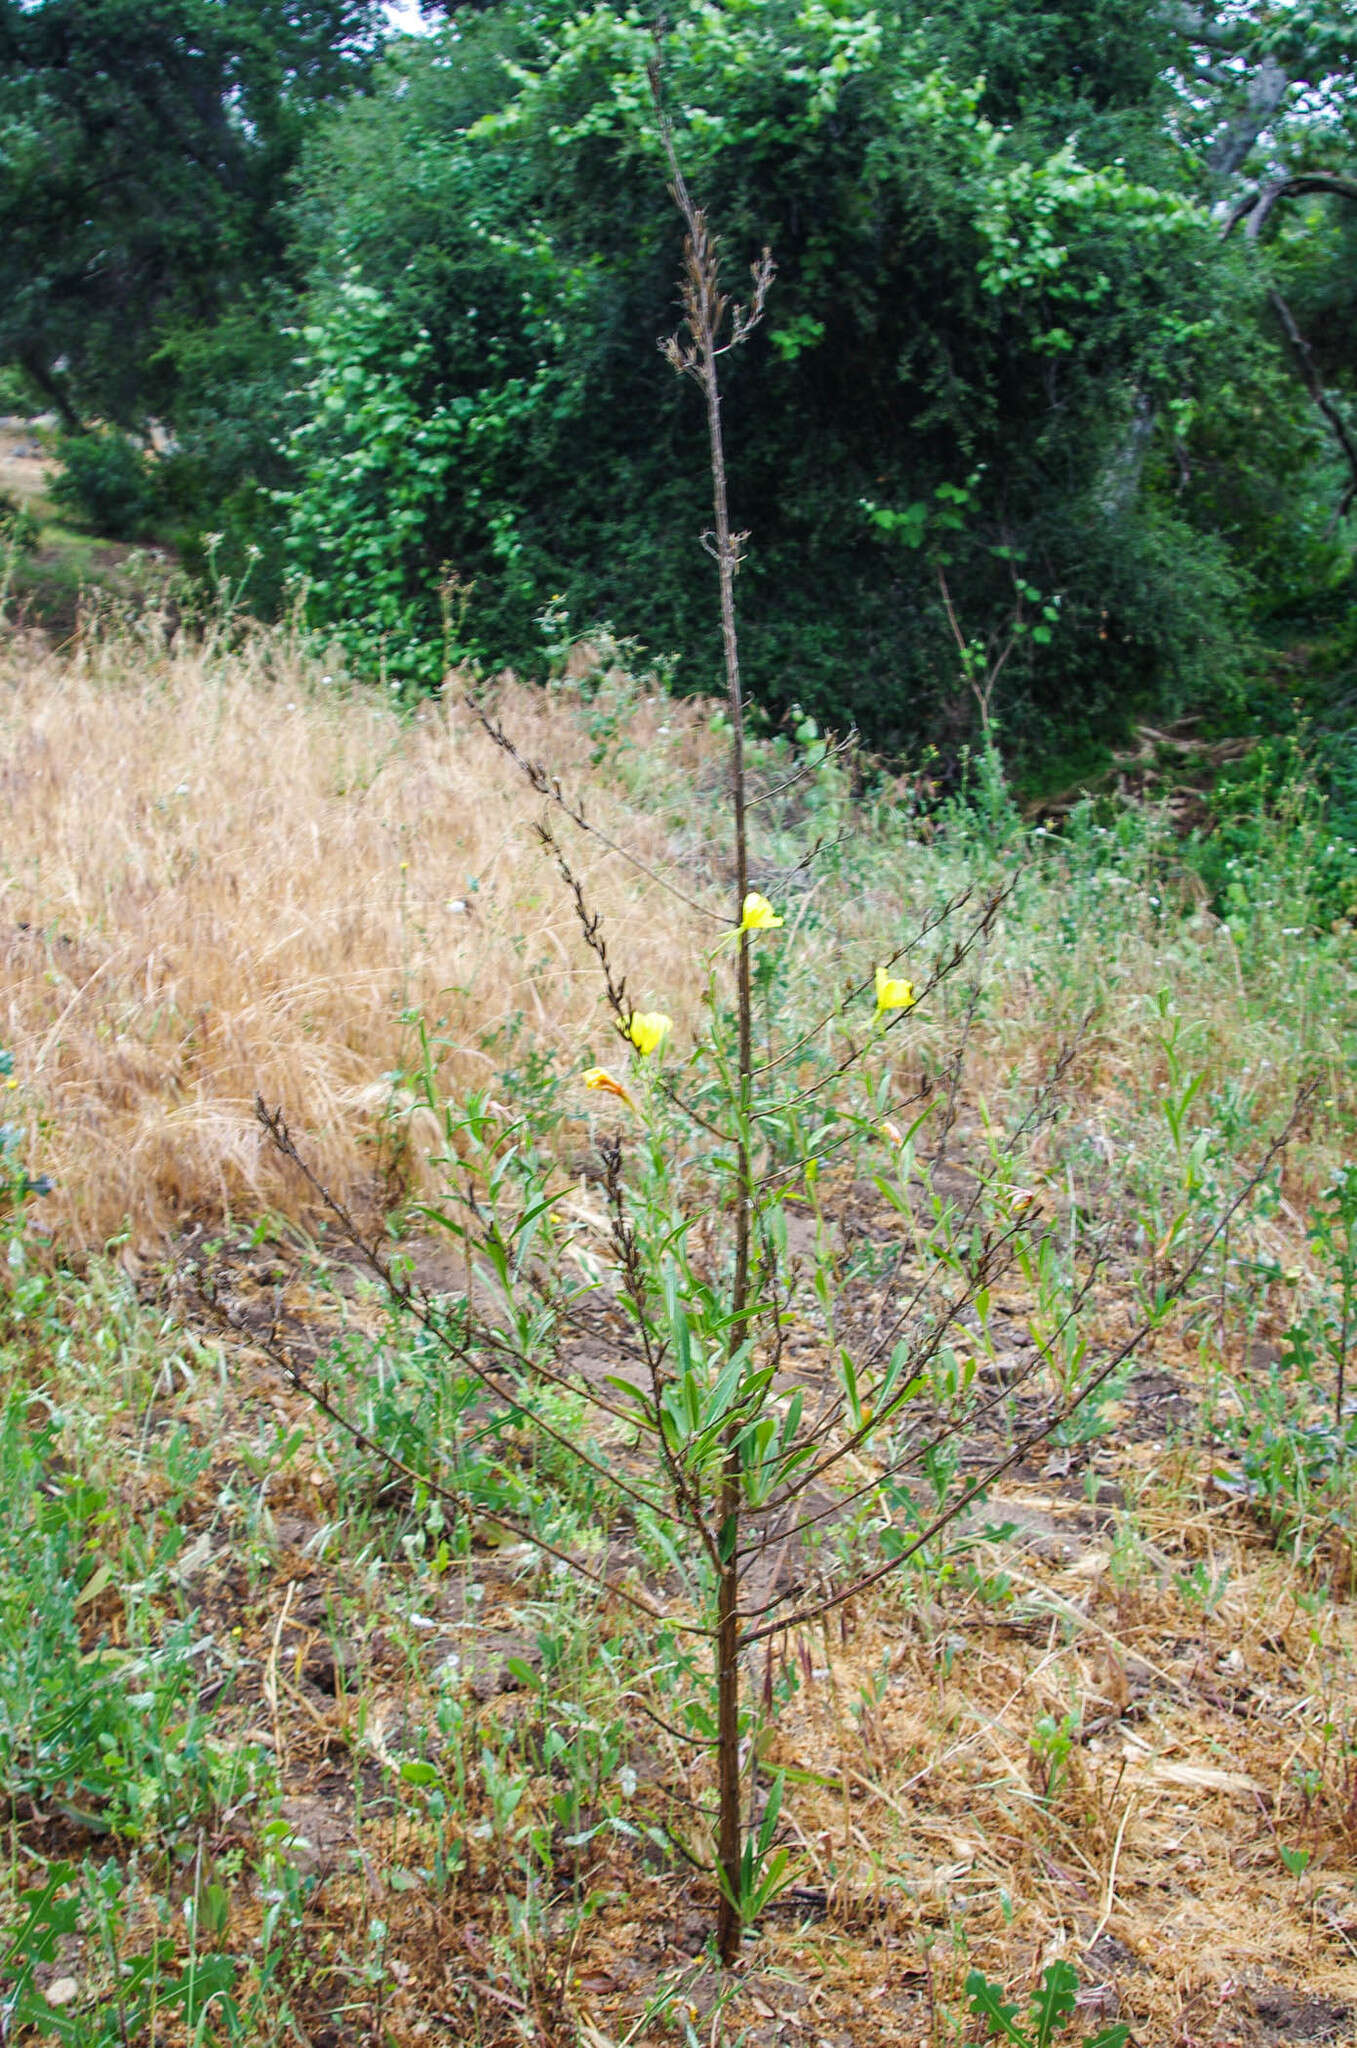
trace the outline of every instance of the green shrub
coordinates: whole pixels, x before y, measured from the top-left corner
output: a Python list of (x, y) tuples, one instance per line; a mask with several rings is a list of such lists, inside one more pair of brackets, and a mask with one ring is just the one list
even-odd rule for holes
[[(117, 1508), (106, 1492), (66, 1467), (60, 1453), (62, 1418), (49, 1416), (34, 1430), (28, 1423), (26, 1396), (17, 1396), (0, 1415), (0, 1791), (8, 1800), (29, 1794), (60, 1803), (86, 1824), (130, 1835), (175, 1832), (214, 1803), (236, 1767), (207, 1737), (207, 1723), (197, 1700), (199, 1677), (193, 1620), (173, 1624), (162, 1634), (146, 1594), (182, 1544), (180, 1531), (164, 1531), (139, 1559), (144, 1578), (127, 1589), (113, 1532)], [(126, 1608), (116, 1645), (93, 1621), (105, 1593)]]
[[(6, 1120), (0, 1114), (0, 1235), (4, 1234), (18, 1215), (30, 1195), (50, 1193), (50, 1184), (45, 1177), (35, 1179), (28, 1173), (23, 1160), (25, 1133), (22, 1127)], [(18, 1091), (18, 1083), (14, 1075), (12, 1053), (0, 1046), (0, 1111), (4, 1110)]]
[(134, 540), (145, 537), (154, 524), (158, 505), (157, 481), (154, 462), (126, 436), (112, 429), (63, 436), (58, 446), (62, 467), (51, 487), (52, 501), (100, 536), (116, 540)]
[(1325, 929), (1357, 914), (1357, 811), (1347, 779), (1352, 773), (1337, 734), (1311, 746), (1290, 735), (1275, 735), (1224, 771), (1209, 798), (1214, 825), (1189, 843), (1189, 859), (1210, 890), (1214, 908), (1234, 925), (1248, 925), (1270, 910), (1282, 913), (1271, 922)]
[(39, 520), (31, 508), (21, 504), (12, 494), (0, 490), (0, 553), (30, 554), (36, 550), (39, 542), (41, 529)]
[[(1248, 581), (1211, 525), (1181, 499), (1169, 451), (1185, 390), (1201, 410), (1226, 369), (1277, 433), (1307, 434), (1263, 400), (1277, 369), (1249, 326), (1249, 275), (1192, 202), (1139, 88), (1080, 132), (1081, 158), (1037, 122), (999, 126), (963, 52), (898, 8), (858, 18), (826, 5), (762, 0), (733, 14), (681, 8), (666, 43), (667, 88), (693, 185), (721, 216), (732, 279), (768, 242), (779, 264), (766, 330), (729, 372), (725, 414), (738, 521), (758, 537), (740, 577), (752, 691), (777, 714), (795, 704), (836, 729), (851, 719), (885, 748), (945, 733), (954, 751), (972, 720), (936, 575), (944, 564), (959, 617), (982, 640), (1009, 617), (1018, 572), (1061, 603), (1058, 629), (1026, 639), (1006, 667), (998, 711), (1007, 741), (1034, 747), (1124, 722), (1131, 709), (1230, 695), (1249, 669)], [(438, 37), (392, 61), (377, 97), (352, 107), (316, 144), (301, 210), (314, 244), (313, 291), (286, 516), (290, 557), (317, 624), (341, 630), (359, 668), (416, 689), (439, 678), (447, 571), (475, 589), (458, 650), (491, 664), (540, 662), (536, 620), (557, 592), (577, 620), (605, 619), (683, 657), (681, 687), (713, 688), (721, 641), (707, 609), (702, 551), (672, 539), (705, 523), (706, 480), (690, 449), (691, 397), (669, 380), (653, 343), (670, 322), (676, 246), (644, 81), (652, 37), (640, 19), (603, 6), (553, 24), (509, 6), (458, 25), (455, 62)]]

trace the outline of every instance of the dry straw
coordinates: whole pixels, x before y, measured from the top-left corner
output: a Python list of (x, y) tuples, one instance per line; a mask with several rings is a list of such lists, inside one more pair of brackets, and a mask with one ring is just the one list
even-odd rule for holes
[[(573, 1056), (606, 1033), (571, 910), (546, 875), (530, 828), (540, 804), (473, 721), (450, 700), (405, 719), (379, 699), (326, 688), (318, 662), (263, 634), (231, 654), (180, 645), (172, 653), (119, 637), (71, 664), (25, 644), (0, 657), (0, 803), (6, 816), (0, 880), (0, 1036), (44, 1122), (29, 1156), (57, 1182), (42, 1217), (68, 1244), (94, 1246), (130, 1222), (138, 1239), (176, 1231), (187, 1219), (289, 1200), (252, 1114), (256, 1091), (296, 1105), (326, 1177), (352, 1192), (373, 1181), (376, 1131), (411, 1042), (406, 1010), (447, 1021), (449, 1088), (486, 1086), (500, 1065), (488, 1043), (520, 1022), (531, 1040)], [(652, 982), (680, 1022), (699, 991), (684, 909), (666, 897), (662, 917), (648, 903), (654, 887), (603, 857), (590, 881), (611, 928), (624, 937), (638, 999)], [(653, 781), (693, 787), (705, 773), (697, 714), (639, 691), (631, 698), (629, 742), (655, 766)], [(505, 685), (500, 700), (524, 740), (585, 782), (591, 745), (586, 725), (541, 691)], [(656, 864), (670, 864), (693, 837), (686, 824), (669, 841), (653, 813), (602, 791), (596, 808)]]
[[(0, 647), (0, 1022), (34, 1125), (26, 1158), (57, 1183), (40, 1216), (68, 1250), (94, 1248), (126, 1227), (148, 1249), (196, 1219), (297, 1203), (252, 1116), (256, 1092), (289, 1104), (319, 1171), (349, 1196), (376, 1191), (393, 1075), (412, 1052), (407, 1008), (447, 1022), (447, 1089), (490, 1087), (511, 1058), (498, 1031), (585, 1067), (615, 1045), (573, 910), (543, 862), (534, 831), (543, 803), (450, 692), (407, 717), (378, 695), (330, 683), (321, 660), (281, 632), (255, 632), (229, 650), (122, 628), (88, 637), (74, 660), (27, 635)], [(1337, 1157), (1332, 1136), (1355, 1093), (1342, 1045), (1352, 1017), (1305, 965), (1310, 940), (1278, 931), (1268, 985), (1243, 972), (1231, 933), (1206, 912), (1167, 928), (1133, 888), (1069, 936), (1056, 927), (1065, 899), (1058, 876), (1002, 920), (980, 972), (988, 987), (971, 1063), (996, 1111), (1017, 1079), (1037, 1075), (1093, 996), (1102, 998), (1097, 1034), (1080, 1049), (1076, 1109), (1093, 1155), (1123, 1141), (1132, 1098), (1151, 1100), (1160, 1058), (1153, 993), (1167, 984), (1198, 1032), (1193, 1052), (1209, 1090), (1232, 1080), (1250, 1091), (1259, 1123), (1282, 1112), (1301, 1070), (1323, 1076), (1325, 1105), (1310, 1146), (1292, 1150), (1288, 1193), (1297, 1212)], [(548, 760), (601, 826), (694, 899), (719, 902), (729, 855), (710, 831), (726, 769), (722, 741), (707, 732), (708, 709), (614, 674), (595, 698), (502, 682), (494, 703), (527, 755)], [(848, 821), (871, 860), (809, 872), (785, 891), (793, 924), (813, 915), (835, 935), (816, 976), (787, 997), (815, 1016), (842, 976), (970, 879), (968, 849), (913, 836), (891, 785)], [(686, 1043), (697, 1015), (708, 920), (593, 840), (577, 856), (638, 1008), (663, 1008)], [(753, 789), (775, 787), (787, 764), (754, 752)], [(928, 1058), (934, 1023), (924, 1017), (910, 1034), (911, 1057)]]

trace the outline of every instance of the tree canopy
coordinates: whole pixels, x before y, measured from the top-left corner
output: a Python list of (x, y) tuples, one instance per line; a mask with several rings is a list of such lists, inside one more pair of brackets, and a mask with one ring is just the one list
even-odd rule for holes
[[(990, 704), (1012, 741), (1050, 751), (1117, 728), (1134, 712), (1219, 707), (1256, 688), (1268, 639), (1316, 620), (1350, 646), (1357, 458), (1357, 0), (1294, 8), (1200, 7), (1183, 0), (881, 0), (683, 1), (665, 21), (664, 84), (684, 166), (720, 233), (731, 290), (766, 244), (779, 266), (764, 331), (731, 365), (725, 401), (736, 517), (752, 536), (740, 583), (752, 687), (774, 714), (793, 703), (890, 746), (963, 740), (976, 714), (964, 677), (1002, 669)], [(0, 1), (0, 348), (73, 422), (169, 423), (179, 451), (157, 474), (185, 524), (250, 534), (362, 668), (404, 688), (436, 682), (448, 643), (489, 663), (536, 660), (544, 615), (612, 624), (680, 657), (679, 681), (703, 689), (715, 673), (702, 446), (691, 399), (654, 347), (672, 325), (681, 236), (668, 197), (645, 72), (655, 46), (650, 9), (501, 0), (480, 8), (427, 7), (432, 33), (378, 47), (380, 9), (364, 0)]]
[(381, 9), (376, 0), (38, 0), (0, 0), (0, 357), (18, 365), (72, 428), (96, 416), (131, 427), (172, 411), (176, 392), (174, 337), (211, 328), (240, 298), (286, 268), (288, 180), (315, 112), (362, 80), (374, 53)]
[[(738, 515), (755, 536), (742, 583), (755, 688), (766, 702), (856, 719), (887, 743), (964, 718), (940, 571), (965, 631), (1000, 635), (1037, 617), (1004, 681), (1015, 717), (1034, 736), (1240, 685), (1253, 614), (1283, 585), (1334, 574), (1311, 502), (1324, 425), (1287, 365), (1243, 239), (1222, 238), (1210, 153), (1242, 118), (1222, 102), (1212, 131), (1178, 133), (1190, 44), (1154, 6), (916, 10), (749, 0), (736, 10), (690, 5), (673, 17), (664, 46), (667, 84), (684, 161), (722, 231), (730, 279), (768, 243), (780, 266), (765, 339), (730, 369), (728, 416)], [(556, 16), (510, 4), (391, 58), (376, 89), (318, 138), (307, 179), (313, 294), (289, 543), (319, 616), (356, 625), (392, 677), (430, 675), (442, 653), (431, 627), (444, 567), (476, 586), (469, 617), (474, 650), (490, 658), (523, 658), (548, 596), (685, 653), (687, 678), (705, 687), (715, 656), (700, 535), (706, 486), (688, 404), (652, 348), (670, 323), (678, 248), (645, 81), (652, 31), (639, 13), (607, 7)]]

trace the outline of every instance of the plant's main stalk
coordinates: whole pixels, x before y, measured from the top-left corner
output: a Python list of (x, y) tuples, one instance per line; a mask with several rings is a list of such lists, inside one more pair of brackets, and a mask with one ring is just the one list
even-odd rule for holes
[[(738, 1896), (741, 1838), (739, 1747), (739, 1453), (733, 1428), (727, 1445), (720, 1504), (722, 1562), (717, 1620), (720, 1859), (725, 1880), (718, 1926), (718, 1943), (723, 1962), (730, 1964), (739, 1952), (741, 1927), (733, 1896)], [(727, 690), (731, 727), (731, 790), (735, 841), (737, 914), (741, 916), (749, 882), (742, 704), (734, 594), (739, 548), (730, 531), (714, 335), (705, 321), (701, 338), (708, 425)], [(750, 1144), (752, 1103), (752, 1002), (749, 931), (741, 927), (736, 958), (739, 1101), (736, 1232), (731, 1341), (735, 1347), (745, 1340), (750, 1290), (750, 1253), (753, 1180)], [(710, 283), (715, 284), (715, 260), (711, 260)]]
[[(683, 297), (689, 341), (672, 340), (665, 348), (671, 362), (701, 384), (706, 408), (715, 531), (706, 541), (718, 567), (726, 689), (731, 727), (731, 800), (734, 832), (737, 946), (738, 1082), (735, 1260), (729, 1341), (733, 1351), (746, 1342), (751, 1308), (751, 1246), (754, 1194), (752, 1156), (753, 1067), (750, 935), (743, 918), (749, 878), (743, 712), (734, 588), (743, 538), (731, 530), (722, 427), (718, 362), (725, 348), (739, 345), (758, 322), (773, 268), (767, 250), (754, 270), (755, 293), (748, 308), (734, 308), (729, 341), (720, 341), (727, 303), (720, 290), (717, 246), (685, 183), (662, 102), (658, 66), (651, 67), (651, 85), (671, 175), (671, 192), (687, 229)], [(742, 1811), (740, 1784), (740, 1628), (739, 1597), (740, 1457), (736, 1424), (729, 1429), (717, 1503), (718, 1593), (716, 1647), (718, 1792), (718, 1859), (722, 1880), (717, 1936), (722, 1961), (730, 1965), (739, 1954), (742, 1925), (740, 1906)]]

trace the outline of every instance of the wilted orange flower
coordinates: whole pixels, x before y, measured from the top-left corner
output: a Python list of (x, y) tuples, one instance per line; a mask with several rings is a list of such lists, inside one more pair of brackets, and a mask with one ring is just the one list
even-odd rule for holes
[(602, 1067), (595, 1067), (586, 1071), (583, 1077), (585, 1087), (591, 1090), (608, 1093), (620, 1099), (630, 1107), (634, 1106), (627, 1089)]

